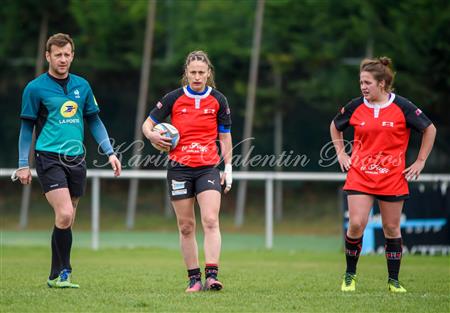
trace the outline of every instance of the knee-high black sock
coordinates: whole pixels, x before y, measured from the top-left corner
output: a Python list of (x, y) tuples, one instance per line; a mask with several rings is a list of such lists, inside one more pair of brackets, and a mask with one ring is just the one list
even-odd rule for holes
[(363, 237), (357, 238), (351, 238), (346, 235), (345, 238), (345, 249), (346, 261), (347, 265), (346, 272), (349, 273), (356, 274), (356, 268), (359, 257), (362, 247), (362, 241)]
[(70, 257), (71, 248), (72, 244), (72, 232), (70, 227), (66, 229), (60, 229), (55, 226), (54, 231), (55, 243), (57, 251), (59, 252), (61, 264), (61, 269), (66, 269), (71, 270)]
[(52, 234), (51, 241), (51, 247), (52, 253), (51, 268), (50, 272), (49, 279), (55, 279), (59, 274), (62, 268), (61, 267), (61, 260), (58, 249), (57, 248), (55, 238), (55, 231), (54, 229)]
[(402, 253), (402, 238), (385, 238), (385, 254), (387, 262), (387, 266), (390, 279), (398, 280), (398, 277), (401, 263)]

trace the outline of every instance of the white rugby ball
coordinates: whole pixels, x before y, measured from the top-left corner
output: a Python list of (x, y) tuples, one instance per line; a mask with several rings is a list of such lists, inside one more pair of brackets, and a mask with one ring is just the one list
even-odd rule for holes
[(170, 148), (162, 149), (154, 144), (152, 143), (153, 147), (160, 151), (168, 152), (174, 149), (177, 145), (180, 137), (177, 128), (172, 125), (168, 123), (160, 123), (156, 125), (155, 125), (153, 129), (153, 131), (166, 132), (162, 135), (169, 138), (171, 138), (171, 142), (172, 146)]

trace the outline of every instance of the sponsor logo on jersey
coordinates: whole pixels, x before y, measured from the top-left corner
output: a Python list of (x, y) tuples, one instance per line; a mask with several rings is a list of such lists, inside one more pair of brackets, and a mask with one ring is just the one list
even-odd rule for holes
[(206, 146), (202, 146), (201, 144), (194, 142), (193, 141), (190, 145), (186, 145), (182, 146), (181, 150), (184, 152), (193, 153), (204, 153), (208, 151), (208, 147)]
[(418, 107), (415, 112), (416, 116), (419, 116), (422, 112)]
[(184, 108), (180, 111), (183, 113), (187, 113), (187, 110), (188, 109)]
[(156, 107), (159, 109), (161, 109), (163, 105), (162, 104), (160, 101), (156, 104)]
[(360, 123), (359, 126), (362, 126), (360, 127), (365, 126), (366, 122), (364, 121)]
[(76, 89), (75, 88), (74, 93), (75, 98), (79, 99), (80, 97), (80, 93), (78, 89)]
[(67, 101), (61, 106), (60, 113), (63, 117), (68, 118), (73, 117), (77, 112), (78, 106), (76, 102), (72, 101)]
[(204, 109), (203, 113), (206, 114), (215, 114), (215, 111), (217, 110), (213, 109)]
[(77, 118), (73, 119), (63, 119), (59, 120), (59, 124), (75, 124), (79, 123), (79, 119)]
[(215, 184), (215, 180), (206, 180), (213, 185)]
[(342, 107), (340, 111), (341, 114), (344, 114), (345, 110), (345, 107)]
[(382, 124), (383, 127), (394, 127), (394, 122), (383, 121)]
[(367, 174), (376, 174), (374, 175), (383, 174), (387, 174), (390, 170), (377, 164), (371, 164), (367, 166), (364, 165), (359, 168)]

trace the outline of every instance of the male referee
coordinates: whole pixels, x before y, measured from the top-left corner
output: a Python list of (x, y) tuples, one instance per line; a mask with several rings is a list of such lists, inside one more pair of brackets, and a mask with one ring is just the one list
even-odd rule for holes
[(76, 210), (79, 199), (85, 191), (86, 179), (86, 167), (83, 142), (84, 132), (83, 124), (85, 119), (93, 136), (105, 154), (107, 154), (115, 176), (119, 176), (121, 171), (121, 163), (115, 155), (104, 125), (98, 115), (99, 109), (89, 84), (84, 78), (68, 73), (74, 57), (74, 43), (71, 37), (66, 34), (59, 33), (50, 37), (46, 44), (46, 58), (49, 64), (49, 70), (27, 84), (23, 92), (21, 114), (21, 126), (19, 138), (19, 167), (13, 174), (13, 179), (19, 179), (22, 184), (29, 184), (32, 178), (29, 166), (28, 159), (32, 138), (33, 127), (36, 126), (36, 140), (35, 151), (36, 169), (45, 197), (54, 210), (55, 216), (55, 223), (51, 240), (52, 257), (50, 275), (47, 282), (48, 286), (54, 288), (79, 288), (79, 285), (71, 282), (71, 268), (70, 255), (72, 243), (72, 232), (71, 227), (74, 222)]

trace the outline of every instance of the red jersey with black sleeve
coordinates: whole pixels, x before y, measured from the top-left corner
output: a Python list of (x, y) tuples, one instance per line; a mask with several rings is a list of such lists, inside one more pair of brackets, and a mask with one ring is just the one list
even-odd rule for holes
[(208, 86), (202, 94), (192, 92), (188, 87), (179, 88), (169, 93), (162, 98), (150, 112), (149, 117), (156, 123), (161, 123), (169, 116), (171, 116), (171, 123), (178, 129), (180, 136), (179, 142), (176, 148), (172, 150), (169, 154), (170, 159), (186, 166), (195, 167), (214, 165), (218, 164), (220, 159), (216, 141), (218, 137), (218, 133), (226, 133), (230, 132), (231, 126), (231, 115), (229, 106), (226, 97), (215, 89)]
[(334, 123), (338, 131), (343, 131), (351, 125), (354, 129), (354, 139), (351, 157), (352, 165), (348, 172), (344, 190), (354, 190), (377, 195), (409, 195), (408, 184), (402, 172), (405, 168), (405, 156), (409, 140), (411, 128), (421, 132), (432, 123), (419, 108), (407, 99), (391, 93), (387, 103), (378, 105), (369, 103), (363, 96), (349, 102), (334, 118)]

